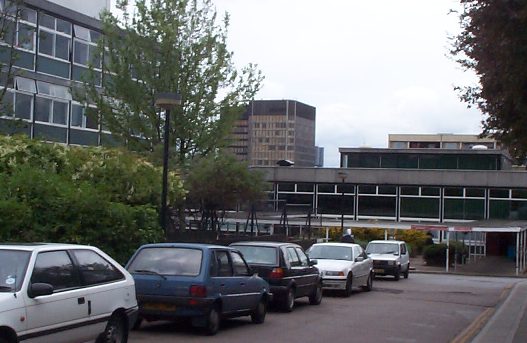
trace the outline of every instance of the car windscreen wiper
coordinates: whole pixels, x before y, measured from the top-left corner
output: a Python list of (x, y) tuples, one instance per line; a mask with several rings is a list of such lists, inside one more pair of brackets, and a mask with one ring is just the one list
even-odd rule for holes
[(144, 270), (140, 269), (142, 270), (135, 270), (131, 272), (134, 273), (138, 273), (147, 274), (156, 275), (164, 279), (165, 280), (167, 280), (167, 278), (166, 276), (159, 273), (155, 271), (148, 270)]
[(9, 291), (13, 290), (13, 288), (9, 286), (0, 286), (0, 291)]

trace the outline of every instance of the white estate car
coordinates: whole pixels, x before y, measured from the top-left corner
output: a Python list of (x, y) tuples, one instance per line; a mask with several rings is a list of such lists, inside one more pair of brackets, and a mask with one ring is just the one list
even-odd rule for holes
[(35, 243), (33, 244), (0, 244), (0, 343), (37, 342), (83, 342), (97, 340), (97, 342), (126, 342), (130, 326), (136, 319), (138, 309), (136, 300), (134, 280), (128, 272), (107, 255), (95, 247), (76, 245)]
[(373, 272), (373, 267), (372, 260), (369, 258), (360, 245), (351, 243), (316, 243), (308, 250), (309, 258), (317, 261), (317, 267), (320, 271), (322, 277), (323, 289), (332, 290), (343, 290), (346, 296), (350, 296), (353, 288), (360, 287), (366, 291), (372, 290)]
[(397, 281), (400, 279), (400, 275), (403, 274), (405, 278), (408, 278), (410, 267), (409, 251), (408, 250), (405, 241), (389, 240), (374, 240), (369, 243), (366, 248), (366, 252), (369, 257), (373, 259), (374, 269), (375, 275), (393, 275)]

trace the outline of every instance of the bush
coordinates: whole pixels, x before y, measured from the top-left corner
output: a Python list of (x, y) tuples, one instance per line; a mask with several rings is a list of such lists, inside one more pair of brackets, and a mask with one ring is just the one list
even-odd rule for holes
[[(158, 207), (160, 196), (161, 170), (133, 154), (123, 151), (100, 148), (79, 148), (48, 144), (23, 138), (0, 137), (0, 241), (11, 242), (55, 242), (85, 244), (97, 246), (123, 264), (140, 244), (163, 241), (163, 232), (158, 222)], [(171, 199), (183, 196), (182, 186), (178, 177), (172, 173), (170, 179)]]
[[(446, 251), (447, 247), (445, 243), (437, 244), (425, 246), (423, 253), (423, 257), (427, 265), (434, 266), (444, 266), (446, 262)], [(449, 256), (449, 260), (450, 264), (454, 264), (454, 259), (456, 256), (456, 263), (462, 263), (464, 259), (463, 258), (468, 252), (467, 248), (462, 242), (450, 241)]]

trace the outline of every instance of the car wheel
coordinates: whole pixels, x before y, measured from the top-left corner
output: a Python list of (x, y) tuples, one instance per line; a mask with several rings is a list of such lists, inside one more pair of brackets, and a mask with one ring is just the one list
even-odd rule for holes
[(367, 284), (361, 288), (363, 289), (363, 290), (368, 292), (372, 290), (373, 284), (373, 273), (370, 273), (367, 280)]
[(104, 332), (97, 341), (99, 343), (126, 343), (128, 340), (128, 332), (126, 327), (125, 322), (123, 317), (119, 315), (112, 315), (106, 327)]
[(409, 276), (410, 264), (408, 264), (407, 268), (404, 274), (404, 278), (407, 279), (408, 279)]
[(396, 271), (394, 275), (396, 281), (398, 281), (400, 278), (401, 271), (400, 266)]
[(266, 315), (267, 311), (267, 302), (266, 300), (262, 298), (254, 311), (251, 315), (251, 319), (253, 323), (258, 324), (264, 323)]
[(309, 301), (310, 305), (318, 305), (321, 303), (322, 299), (322, 286), (320, 282), (318, 282), (313, 292), (309, 297)]
[(0, 343), (8, 343), (11, 342), (6, 339), (2, 337), (0, 337)]
[(132, 327), (132, 330), (139, 330), (141, 326), (143, 320), (142, 318), (138, 316)]
[(293, 287), (289, 288), (289, 289), (282, 305), (283, 310), (286, 312), (290, 312), (293, 310), (295, 301), (295, 291)]
[(347, 279), (346, 282), (344, 293), (344, 296), (347, 297), (351, 296), (352, 292), (352, 286), (353, 288), (352, 279), (352, 274), (349, 274)]
[(220, 315), (217, 305), (210, 310), (208, 315), (206, 324), (205, 331), (207, 335), (214, 335), (219, 331), (220, 323)]

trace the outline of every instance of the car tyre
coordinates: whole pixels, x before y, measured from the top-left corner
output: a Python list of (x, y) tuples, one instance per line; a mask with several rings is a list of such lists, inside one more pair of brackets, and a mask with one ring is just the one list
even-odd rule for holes
[(254, 311), (251, 315), (251, 318), (252, 322), (256, 324), (260, 324), (264, 323), (267, 311), (267, 301), (263, 298), (262, 298)]
[(288, 291), (282, 304), (283, 311), (288, 312), (292, 312), (295, 302), (295, 291), (293, 287), (290, 287)]
[(373, 273), (371, 272), (368, 277), (366, 285), (362, 287), (363, 290), (367, 292), (371, 291), (373, 286)]
[(128, 340), (128, 330), (127, 330), (124, 318), (120, 315), (113, 314), (107, 324), (105, 330), (102, 334), (97, 341), (97, 343), (126, 343)]
[(409, 276), (410, 264), (408, 264), (407, 268), (404, 274), (404, 278), (407, 279), (408, 279)]
[(144, 320), (140, 317), (137, 317), (137, 318), (134, 323), (132, 327), (132, 330), (139, 330), (143, 321)]
[(318, 305), (321, 303), (322, 299), (322, 286), (320, 282), (318, 282), (314, 290), (310, 296), (309, 297), (309, 301), (310, 305)]
[(346, 282), (344, 293), (344, 296), (347, 297), (351, 296), (352, 292), (352, 286), (353, 288), (352, 279), (352, 274), (348, 274), (348, 276)]
[(214, 306), (209, 312), (207, 316), (206, 323), (205, 331), (207, 335), (214, 335), (219, 331), (220, 323), (221, 320), (219, 310), (217, 306)]
[(10, 343), (10, 341), (2, 337), (0, 337), (0, 343)]
[(399, 267), (396, 271), (394, 275), (396, 281), (399, 281), (400, 280), (401, 268)]

